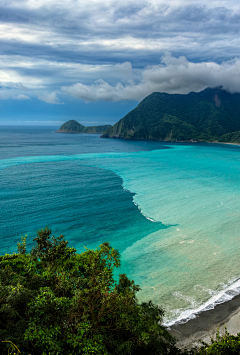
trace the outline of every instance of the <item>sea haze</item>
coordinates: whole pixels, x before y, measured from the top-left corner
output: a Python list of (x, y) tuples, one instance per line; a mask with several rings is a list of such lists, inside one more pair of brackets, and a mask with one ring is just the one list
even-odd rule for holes
[(122, 264), (120, 271), (128, 274), (142, 289), (139, 294), (139, 301), (151, 299), (166, 310), (166, 324), (191, 318), (194, 314), (231, 298), (240, 291), (239, 273), (240, 225), (240, 187), (239, 183), (240, 163), (240, 147), (231, 145), (211, 144), (175, 144), (146, 141), (128, 141), (109, 139), (100, 139), (99, 135), (75, 134), (57, 134), (54, 127), (0, 127), (0, 204), (1, 254), (16, 251), (16, 244), (22, 235), (27, 234), (30, 248), (37, 229), (48, 225), (55, 235), (64, 234), (70, 245), (76, 247), (80, 253), (86, 247), (95, 248), (103, 242), (108, 241), (121, 252)]

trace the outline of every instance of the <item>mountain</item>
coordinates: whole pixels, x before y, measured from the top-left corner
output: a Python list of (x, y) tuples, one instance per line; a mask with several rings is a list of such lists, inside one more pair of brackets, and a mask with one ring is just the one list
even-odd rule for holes
[(103, 133), (108, 129), (112, 127), (111, 125), (102, 125), (98, 126), (93, 126), (85, 127), (84, 130), (83, 134), (84, 133), (94, 133), (99, 134)]
[(76, 121), (74, 120), (70, 120), (66, 122), (60, 127), (60, 129), (55, 132), (59, 133), (83, 133), (85, 127)]
[(220, 87), (216, 88), (208, 88), (198, 93), (192, 92), (186, 95), (161, 93), (155, 92), (148, 96), (140, 102), (138, 106), (113, 126), (107, 129), (101, 137), (106, 138), (139, 139), (148, 140), (179, 141), (208, 141), (231, 142), (240, 142), (240, 94), (231, 94)]
[(86, 127), (74, 120), (69, 120), (61, 126), (59, 130), (55, 131), (58, 133), (91, 133), (100, 134), (112, 127), (111, 125), (107, 125), (93, 126)]

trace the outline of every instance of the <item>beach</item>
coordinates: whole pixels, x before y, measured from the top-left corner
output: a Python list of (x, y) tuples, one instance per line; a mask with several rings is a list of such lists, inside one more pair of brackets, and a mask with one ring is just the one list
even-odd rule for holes
[(216, 305), (214, 309), (207, 310), (202, 312), (195, 317), (197, 318), (192, 319), (185, 323), (172, 325), (169, 329), (170, 333), (178, 340), (178, 346), (181, 348), (185, 348), (185, 347), (189, 349), (195, 346), (199, 346), (201, 345), (200, 341), (203, 341), (209, 344), (213, 336), (214, 338), (219, 328), (219, 333), (222, 334), (225, 332), (225, 326), (230, 334), (235, 335), (240, 332), (240, 294), (233, 298), (233, 299), (221, 304)]

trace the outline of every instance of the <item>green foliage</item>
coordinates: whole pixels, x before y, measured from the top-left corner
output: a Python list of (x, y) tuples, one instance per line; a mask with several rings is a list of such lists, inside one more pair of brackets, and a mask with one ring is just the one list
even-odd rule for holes
[(229, 355), (240, 354), (240, 333), (236, 336), (231, 335), (227, 332), (226, 328), (225, 331), (224, 335), (220, 336), (218, 331), (216, 335), (216, 339), (211, 339), (211, 343), (210, 345), (205, 343), (203, 343), (203, 345), (196, 354), (203, 355)]
[(68, 120), (70, 121), (65, 122), (60, 128), (58, 132), (63, 132), (76, 133), (82, 133), (84, 130), (84, 126), (77, 122), (78, 121), (72, 120)]
[(46, 227), (45, 229), (42, 229), (37, 232), (37, 236), (34, 240), (36, 243), (31, 252), (31, 255), (37, 259), (40, 259), (44, 266), (49, 265), (53, 267), (61, 266), (63, 262), (67, 260), (76, 253), (76, 248), (68, 248), (68, 242), (64, 240), (64, 236), (62, 235), (56, 238), (54, 236), (50, 237), (52, 231)]
[(224, 135), (220, 137), (219, 141), (224, 142), (240, 143), (240, 131), (236, 131), (238, 132), (232, 132)]
[(74, 120), (70, 120), (63, 124), (57, 132), (72, 133), (93, 133), (100, 134), (102, 133), (109, 128), (113, 126), (109, 125), (92, 126), (86, 127)]
[[(182, 351), (176, 347), (175, 341), (162, 324), (163, 310), (158, 306), (154, 305), (151, 301), (139, 304), (136, 295), (140, 288), (124, 274), (120, 274), (118, 282), (114, 278), (114, 269), (120, 267), (120, 254), (107, 243), (103, 243), (96, 251), (88, 249), (80, 254), (76, 253), (76, 249), (69, 247), (67, 242), (62, 235), (56, 238), (51, 235), (51, 230), (47, 228), (38, 231), (31, 253), (27, 253), (26, 236), (18, 244), (18, 253), (0, 256), (0, 335), (1, 339), (0, 348), (0, 354), (20, 354), (43, 355), (128, 355), (184, 355), (203, 355), (240, 354), (240, 333), (236, 336), (231, 335), (226, 331), (222, 337), (217, 332), (216, 339), (212, 339), (210, 346), (204, 343), (200, 350)], [(177, 124), (175, 117), (165, 117), (165, 120)]]
[(10, 341), (3, 341), (3, 343), (7, 343), (9, 345), (8, 348), (8, 355), (16, 355), (20, 354), (20, 351), (15, 344), (14, 344)]
[[(13, 343), (21, 350), (21, 354), (82, 355), (110, 355), (125, 354), (140, 355), (181, 354), (180, 350), (176, 348), (174, 340), (161, 324), (163, 313), (162, 309), (151, 302), (139, 304), (136, 295), (140, 288), (124, 274), (120, 275), (118, 282), (114, 278), (114, 269), (120, 266), (120, 254), (107, 243), (103, 243), (97, 250), (88, 250), (78, 255), (76, 249), (68, 247), (68, 243), (63, 236), (56, 238), (51, 235), (51, 230), (46, 228), (37, 232), (36, 243), (31, 252), (27, 254), (25, 237), (18, 245), (18, 254), (0, 256), (0, 336), (1, 340)], [(0, 354), (7, 354), (7, 348), (5, 343), (0, 343)]]
[(203, 141), (240, 142), (240, 94), (231, 94), (219, 88), (211, 89), (209, 88), (197, 93), (192, 92), (186, 95), (159, 93), (153, 93), (140, 102), (140, 104), (112, 127), (107, 130), (101, 137), (132, 139), (146, 139), (170, 141), (187, 141), (191, 140), (198, 141)]
[(85, 127), (84, 130), (83, 134), (84, 133), (100, 134), (103, 133), (108, 129), (112, 127), (111, 125), (101, 125), (97, 126), (93, 126)]
[(21, 242), (17, 243), (18, 253), (22, 254), (26, 254), (26, 240), (27, 236), (26, 234), (24, 238), (22, 235), (21, 240)]

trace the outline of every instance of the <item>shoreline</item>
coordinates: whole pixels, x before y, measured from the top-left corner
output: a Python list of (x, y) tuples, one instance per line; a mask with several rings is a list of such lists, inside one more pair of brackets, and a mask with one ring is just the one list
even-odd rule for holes
[(222, 142), (215, 142), (221, 144), (235, 145), (240, 145), (240, 143), (236, 143)]
[(237, 295), (232, 299), (223, 303), (216, 305), (214, 309), (207, 310), (200, 313), (196, 315), (196, 318), (190, 320), (185, 323), (181, 324), (174, 324), (168, 328), (169, 332), (177, 339), (177, 346), (180, 348), (185, 348), (190, 349), (196, 346), (198, 347), (201, 346), (200, 340), (207, 343), (211, 343), (211, 338), (215, 336), (219, 328), (220, 335), (225, 333), (225, 326), (228, 332), (233, 335), (237, 335), (237, 333), (240, 333), (240, 295)]
[[(139, 139), (132, 138), (128, 138), (117, 136), (110, 136), (112, 137), (107, 136), (103, 136), (103, 134), (101, 134), (100, 138), (117, 139), (131, 141), (153, 141), (165, 143), (202, 143), (221, 144), (236, 145), (240, 145), (240, 143), (214, 141), (196, 141), (194, 140), (178, 141), (162, 140), (150, 138), (149, 139), (143, 138), (137, 138)], [(57, 132), (56, 130), (56, 133), (69, 133), (67, 132)], [(73, 132), (68, 132), (71, 133)]]
[(72, 132), (68, 131), (64, 131), (56, 130), (58, 131), (54, 131), (54, 133), (60, 133), (75, 134), (100, 134), (102, 133), (92, 132), (82, 132), (70, 131)]

